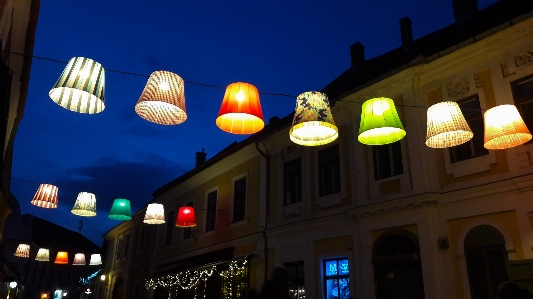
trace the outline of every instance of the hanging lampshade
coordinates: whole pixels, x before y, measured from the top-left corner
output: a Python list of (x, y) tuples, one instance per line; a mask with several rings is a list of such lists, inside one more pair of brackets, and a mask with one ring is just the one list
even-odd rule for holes
[(358, 141), (367, 145), (382, 145), (395, 142), (403, 138), (406, 134), (399, 117), (392, 99), (380, 97), (371, 99), (364, 102), (362, 108), (361, 122), (360, 123)]
[(228, 85), (224, 97), (216, 122), (217, 126), (224, 131), (236, 134), (253, 134), (263, 129), (264, 125), (263, 117), (257, 88), (251, 84), (240, 82), (239, 82)]
[(56, 186), (48, 184), (40, 184), (40, 185), (36, 193), (31, 202), (31, 204), (44, 208), (57, 208), (58, 200), (57, 196), (58, 190)]
[(77, 199), (73, 208), (71, 211), (74, 214), (80, 216), (86, 216), (88, 217), (92, 216), (96, 216), (96, 199), (94, 194), (86, 192), (80, 192), (78, 195)]
[(59, 264), (68, 264), (68, 253), (63, 251), (59, 251), (57, 254), (56, 258), (54, 262), (54, 263)]
[(473, 134), (460, 109), (459, 105), (455, 102), (447, 101), (449, 102), (443, 102), (430, 106), (427, 111), (427, 125), (426, 146), (434, 148), (443, 148), (456, 146), (472, 140)]
[(72, 265), (86, 265), (85, 254), (81, 253), (76, 253), (74, 257), (74, 259)]
[(50, 259), (49, 253), (49, 249), (43, 248), (39, 248), (38, 252), (35, 259), (37, 261), (49, 261)]
[(301, 94), (297, 97), (296, 104), (295, 113), (292, 126), (289, 132), (290, 138), (294, 143), (306, 146), (315, 146), (327, 144), (338, 138), (338, 129), (335, 124), (332, 116), (328, 99), (324, 93), (318, 92), (306, 92)]
[(145, 216), (143, 222), (149, 224), (160, 224), (165, 223), (164, 207), (162, 204), (152, 203), (148, 205)]
[(19, 244), (14, 254), (14, 256), (24, 258), (29, 258), (30, 249), (30, 245), (21, 243), (22, 244)]
[(528, 142), (533, 137), (525, 124), (517, 109), (514, 105), (500, 105), (487, 110), (484, 115), (485, 132), (484, 137), (484, 147), (488, 149), (504, 149), (514, 147)]
[(108, 218), (116, 220), (130, 220), (131, 218), (131, 210), (130, 201), (127, 199), (115, 199), (111, 208)]
[(136, 113), (144, 119), (158, 124), (169, 125), (173, 125), (183, 123), (187, 118), (185, 106), (184, 86), (184, 82), (182, 78), (176, 74), (166, 71), (156, 71), (151, 74), (145, 87), (135, 107)]
[(105, 71), (101, 64), (91, 59), (82, 57), (73, 57), (68, 63), (63, 72), (49, 94), (52, 100), (62, 107), (75, 112), (90, 114), (102, 112), (105, 108), (104, 99)]
[(90, 260), (89, 265), (101, 265), (102, 263), (101, 255), (99, 254), (91, 254), (91, 256)]
[(192, 207), (185, 206), (187, 207), (180, 207), (177, 217), (176, 222), (176, 226), (181, 227), (192, 227), (196, 226), (196, 222), (194, 210)]

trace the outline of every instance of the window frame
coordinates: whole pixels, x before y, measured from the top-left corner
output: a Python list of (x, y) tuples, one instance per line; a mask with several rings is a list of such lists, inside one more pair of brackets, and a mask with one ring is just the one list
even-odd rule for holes
[[(183, 229), (182, 240), (186, 240), (191, 238), (192, 236), (192, 227), (186, 227), (184, 228)], [(184, 206), (188, 207), (192, 207), (194, 210), (194, 200), (190, 200), (192, 201), (187, 202)]]
[[(301, 157), (297, 157), (290, 160), (283, 162), (283, 204), (288, 205), (300, 202), (302, 202), (302, 169)], [(288, 181), (291, 180), (291, 183), (295, 185), (296, 192), (293, 199), (293, 195), (287, 201)], [(287, 166), (292, 166), (291, 163), (295, 163), (297, 161), (298, 163), (297, 170), (293, 170), (289, 172)], [(296, 179), (296, 182), (293, 180)]]
[[(205, 204), (206, 208), (205, 215), (205, 227), (204, 232), (208, 232), (213, 231), (217, 229), (216, 223), (217, 219), (218, 194), (218, 187), (208, 190), (205, 194)], [(214, 193), (216, 194), (214, 199), (214, 209), (212, 209), (213, 207), (210, 207), (210, 195), (212, 194)]]
[[(338, 143), (330, 146), (326, 148), (322, 149), (317, 152), (318, 176), (318, 197), (324, 197), (342, 192), (343, 188), (342, 189), (341, 166), (341, 159), (340, 146)], [(327, 171), (326, 167), (330, 167), (332, 166), (336, 167), (334, 168), (335, 175), (331, 182), (332, 182), (333, 186), (329, 187), (330, 190), (323, 190), (325, 182), (323, 182), (323, 177), (327, 177), (323, 172)], [(334, 161), (331, 159), (325, 161), (321, 161), (321, 156), (328, 152), (332, 150), (336, 148), (337, 157)]]
[[(248, 187), (248, 174), (246, 173), (241, 175), (234, 178), (233, 177), (232, 208), (232, 223), (235, 223), (246, 219), (247, 217), (247, 209)], [(243, 199), (237, 199), (236, 196), (236, 183), (243, 180), (245, 180), (244, 189), (244, 197)], [(237, 218), (238, 215), (236, 214), (237, 206), (236, 204), (237, 200), (241, 200), (242, 202), (242, 206), (240, 209), (240, 214), (242, 214), (242, 218)]]
[[(374, 170), (374, 180), (379, 181), (385, 179), (390, 178), (404, 174), (403, 155), (401, 140), (392, 143), (381, 145), (376, 145), (372, 146), (372, 159)], [(381, 156), (377, 156), (380, 149), (386, 149), (387, 151), (388, 163), (381, 161)], [(382, 173), (380, 169), (382, 168), (378, 166), (384, 164), (388, 164), (388, 173)], [(397, 161), (401, 166), (402, 167), (397, 167)], [(399, 151), (399, 157), (397, 154)], [(399, 163), (397, 160), (399, 159)]]
[(165, 241), (164, 245), (171, 245), (172, 243), (173, 235), (173, 231), (175, 224), (175, 213), (176, 211), (174, 209), (167, 212), (167, 220), (165, 230)]
[[(531, 118), (525, 117), (522, 107), (522, 105), (533, 104), (533, 92), (529, 94), (523, 95), (519, 95), (517, 86), (521, 83), (529, 81), (533, 83), (533, 74), (530, 74), (509, 82), (511, 89), (514, 104), (518, 110), (526, 126), (531, 132), (533, 129), (533, 112), (532, 110)], [(529, 144), (533, 143), (533, 139), (525, 143)]]
[[(290, 288), (293, 288), (294, 284), (296, 287), (297, 293), (295, 297), (293, 296), (290, 298), (298, 299), (305, 298), (305, 263), (303, 259), (299, 261), (287, 262), (283, 263), (283, 264), (290, 274), (294, 273), (290, 271), (291, 267), (294, 266), (296, 267), (296, 272), (295, 270), (296, 275), (295, 277), (291, 276), (289, 276), (289, 280), (291, 283)], [(300, 286), (303, 291), (303, 294), (300, 293)], [(302, 271), (302, 275), (300, 278), (300, 268)]]
[[(337, 280), (337, 285), (340, 284), (340, 279), (347, 279), (347, 286), (351, 296), (352, 292), (352, 288), (351, 286), (352, 282), (350, 277), (351, 271), (350, 263), (351, 264), (349, 256), (339, 256), (335, 257), (331, 257), (325, 258), (321, 260), (321, 265), (322, 271), (321, 273), (323, 289), (323, 294), (325, 299), (328, 299), (328, 280), (333, 280), (333, 279)], [(338, 268), (339, 261), (343, 261), (346, 260), (348, 267), (348, 274), (327, 275), (327, 268), (326, 266), (328, 262), (335, 261)], [(338, 295), (337, 298), (341, 298)]]

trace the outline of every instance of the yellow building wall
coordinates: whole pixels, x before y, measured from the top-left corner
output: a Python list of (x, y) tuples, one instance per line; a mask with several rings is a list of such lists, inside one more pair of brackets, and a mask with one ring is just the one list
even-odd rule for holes
[(506, 211), (497, 213), (459, 219), (448, 220), (447, 225), (449, 244), (449, 248), (450, 260), (452, 263), (455, 291), (457, 298), (462, 298), (464, 293), (462, 281), (462, 277), (460, 268), (459, 259), (456, 254), (464, 249), (458, 249), (459, 235), (465, 226), (474, 221), (484, 219), (488, 219), (497, 222), (507, 229), (511, 237), (516, 250), (516, 258), (519, 260), (524, 259), (524, 253), (522, 247), (522, 241), (521, 239), (515, 211)]

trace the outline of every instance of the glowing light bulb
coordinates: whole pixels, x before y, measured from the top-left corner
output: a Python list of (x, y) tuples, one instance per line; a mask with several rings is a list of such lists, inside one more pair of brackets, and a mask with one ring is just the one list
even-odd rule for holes
[(126, 203), (122, 202), (121, 201), (120, 206), (125, 206), (125, 204)]
[(243, 90), (240, 90), (235, 96), (237, 101), (240, 102), (242, 102), (245, 98), (245, 94)]
[(160, 82), (158, 87), (159, 87), (160, 90), (166, 91), (170, 89), (170, 84), (168, 82), (164, 81)]

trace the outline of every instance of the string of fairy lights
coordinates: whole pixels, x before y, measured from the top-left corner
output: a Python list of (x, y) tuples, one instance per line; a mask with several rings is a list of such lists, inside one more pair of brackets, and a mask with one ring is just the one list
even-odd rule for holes
[[(187, 290), (194, 290), (194, 298), (198, 299), (200, 294), (199, 290), (200, 282), (203, 282), (202, 287), (203, 299), (206, 299), (207, 279), (216, 273), (227, 283), (224, 283), (223, 294), (225, 299), (229, 299), (234, 298), (235, 291), (232, 282), (239, 278), (245, 278), (248, 272), (248, 259), (244, 260), (231, 260), (225, 270), (219, 270), (216, 265), (200, 269), (179, 271), (180, 272), (159, 277), (147, 279), (145, 283), (146, 288), (150, 290), (154, 290), (158, 288), (164, 288), (176, 292), (180, 289)], [(170, 299), (171, 292), (169, 292), (169, 297)]]

